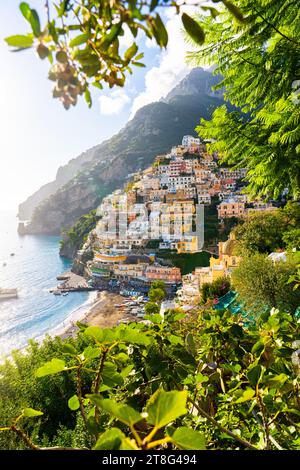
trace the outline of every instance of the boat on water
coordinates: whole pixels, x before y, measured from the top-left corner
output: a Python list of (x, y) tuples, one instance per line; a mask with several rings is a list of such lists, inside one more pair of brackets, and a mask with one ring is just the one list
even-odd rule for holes
[(18, 289), (14, 288), (8, 289), (1, 289), (0, 287), (0, 300), (4, 300), (13, 298), (17, 298), (18, 296)]

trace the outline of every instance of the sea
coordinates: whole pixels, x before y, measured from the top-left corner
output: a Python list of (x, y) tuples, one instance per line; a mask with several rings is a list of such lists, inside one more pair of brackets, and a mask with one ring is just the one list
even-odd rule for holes
[(29, 235), (20, 236), (17, 232), (18, 220), (14, 213), (6, 212), (0, 212), (0, 288), (17, 288), (19, 294), (17, 299), (0, 300), (0, 360), (9, 354), (14, 349), (21, 349), (26, 347), (29, 339), (41, 340), (47, 333), (51, 335), (59, 334), (70, 324), (83, 316), (95, 299), (95, 293), (81, 292), (70, 293), (66, 296), (56, 296), (50, 293), (49, 289), (57, 285), (56, 276), (70, 269), (71, 261), (59, 256), (59, 236)]

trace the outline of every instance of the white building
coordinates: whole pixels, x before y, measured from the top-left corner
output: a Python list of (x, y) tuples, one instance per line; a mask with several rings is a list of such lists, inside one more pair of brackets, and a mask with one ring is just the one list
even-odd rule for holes
[(182, 140), (182, 146), (186, 147), (199, 146), (201, 142), (199, 138), (196, 138), (190, 135), (185, 135)]

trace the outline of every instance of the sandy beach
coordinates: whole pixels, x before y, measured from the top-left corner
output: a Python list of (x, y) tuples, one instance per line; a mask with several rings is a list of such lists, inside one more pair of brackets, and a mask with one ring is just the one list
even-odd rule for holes
[[(124, 311), (120, 307), (116, 307), (116, 305), (121, 304), (126, 300), (126, 298), (118, 294), (106, 291), (99, 292), (95, 301), (85, 313), (83, 317), (79, 320), (83, 323), (86, 323), (92, 326), (98, 326), (102, 328), (115, 326), (119, 320), (126, 318), (136, 322), (136, 318), (125, 315)], [(64, 332), (59, 335), (63, 338), (67, 338), (75, 335), (78, 330), (78, 328), (75, 323), (66, 328)]]

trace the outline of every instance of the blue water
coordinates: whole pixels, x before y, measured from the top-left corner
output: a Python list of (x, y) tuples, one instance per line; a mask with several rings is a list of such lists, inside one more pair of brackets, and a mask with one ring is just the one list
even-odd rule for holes
[[(70, 261), (59, 257), (59, 237), (53, 236), (37, 236), (31, 235), (21, 236), (17, 235), (17, 220), (14, 214), (0, 213), (0, 287), (9, 288), (18, 288), (20, 296), (16, 299), (4, 300), (0, 301), (0, 357), (8, 353), (13, 349), (25, 347), (29, 338), (39, 338), (46, 333), (63, 326), (83, 304), (88, 302), (89, 296), (87, 292), (71, 293), (67, 296), (55, 296), (49, 293), (48, 289), (57, 285), (56, 276), (70, 268)], [(9, 255), (15, 252), (15, 256)]]

